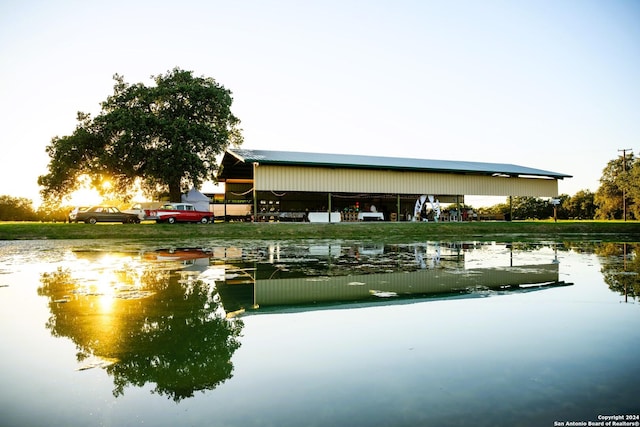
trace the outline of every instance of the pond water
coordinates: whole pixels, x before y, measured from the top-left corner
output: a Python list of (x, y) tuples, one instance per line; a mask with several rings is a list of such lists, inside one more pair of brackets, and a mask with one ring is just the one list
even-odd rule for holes
[(622, 416), (635, 426), (640, 408), (640, 275), (640, 244), (588, 243), (539, 243), (422, 242), (398, 245), (351, 241), (258, 241), (139, 243), (112, 241), (0, 241), (1, 425), (12, 426), (356, 426), (550, 426), (603, 421), (605, 416)]

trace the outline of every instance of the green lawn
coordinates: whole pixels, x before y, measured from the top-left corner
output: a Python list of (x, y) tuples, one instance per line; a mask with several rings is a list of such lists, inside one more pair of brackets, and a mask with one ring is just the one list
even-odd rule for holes
[(520, 241), (549, 240), (575, 241), (590, 240), (640, 242), (640, 222), (636, 221), (550, 221), (514, 221), (509, 222), (427, 223), (393, 222), (369, 222), (326, 224), (296, 223), (219, 223), (206, 225), (196, 224), (158, 224), (151, 222), (139, 224), (101, 224), (93, 225), (83, 224), (20, 222), (0, 222), (0, 240), (73, 239), (112, 239), (155, 240), (205, 238), (214, 239), (353, 239), (374, 241), (407, 242), (434, 240)]

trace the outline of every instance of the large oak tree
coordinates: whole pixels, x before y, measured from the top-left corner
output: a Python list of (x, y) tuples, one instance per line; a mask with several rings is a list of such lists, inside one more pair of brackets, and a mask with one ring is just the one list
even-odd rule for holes
[(176, 68), (163, 75), (152, 76), (155, 85), (127, 84), (121, 75), (115, 75), (114, 93), (101, 104), (101, 112), (93, 119), (87, 114), (78, 112), (78, 124), (72, 135), (53, 138), (46, 150), (50, 158), (48, 174), (40, 176), (38, 180), (44, 200), (60, 199), (76, 189), (82, 176), (89, 176), (95, 185), (107, 179), (111, 184), (110, 191), (123, 196), (138, 182), (148, 194), (168, 192), (172, 201), (179, 201), (182, 192), (207, 180), (213, 180), (217, 167), (217, 158), (230, 145), (237, 146), (243, 143), (238, 119), (231, 111), (232, 93), (211, 78), (194, 77), (192, 72)]

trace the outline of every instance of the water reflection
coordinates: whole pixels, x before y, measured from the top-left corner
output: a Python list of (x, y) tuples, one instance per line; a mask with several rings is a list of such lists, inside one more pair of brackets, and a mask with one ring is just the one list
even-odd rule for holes
[[(569, 285), (559, 279), (559, 269), (556, 257), (549, 257), (534, 264), (514, 264), (512, 245), (489, 248), (481, 244), (430, 243), (407, 245), (343, 245), (335, 244), (285, 247), (276, 244), (269, 247), (264, 258), (246, 257), (225, 260), (225, 280), (217, 285), (225, 307), (232, 311), (292, 310), (292, 306), (304, 310), (348, 303), (404, 303), (426, 298), (443, 297), (481, 297), (507, 292), (522, 292)], [(483, 251), (482, 260), (474, 260), (473, 250)], [(494, 256), (487, 257), (487, 251)]]
[(628, 302), (629, 298), (634, 299), (640, 295), (640, 258), (637, 256), (639, 245), (625, 243), (621, 244), (607, 243), (598, 245), (596, 253), (601, 257), (602, 269), (604, 280), (611, 290), (619, 293), (625, 296), (625, 302)]
[(174, 248), (136, 252), (76, 251), (64, 266), (41, 275), (38, 293), (48, 299), (50, 316), (46, 326), (54, 336), (70, 338), (76, 347), (79, 369), (102, 367), (114, 380), (114, 396), (121, 396), (129, 386), (153, 385), (153, 392), (177, 401), (193, 396), (196, 391), (212, 390), (233, 376), (233, 354), (240, 346), (240, 338), (244, 325), (240, 315), (265, 312), (314, 310), (326, 307), (350, 307), (366, 305), (404, 304), (433, 299), (479, 298), (512, 293), (531, 292), (572, 285), (560, 279), (557, 251), (592, 251), (602, 257), (602, 274), (611, 289), (633, 299), (640, 293), (638, 249), (636, 245), (599, 245), (592, 248), (546, 245), (463, 243), (426, 243), (406, 245), (382, 245), (331, 241), (308, 243), (289, 242), (230, 244), (206, 248)]
[(233, 369), (231, 358), (240, 345), (238, 339), (244, 323), (240, 320), (227, 320), (221, 307), (219, 297), (209, 284), (182, 270), (184, 266), (177, 262), (146, 262), (141, 257), (124, 254), (77, 253), (80, 269), (66, 268), (43, 274), (38, 292), (49, 299), (50, 317), (46, 326), (54, 336), (70, 338), (76, 345), (80, 369), (102, 366), (114, 378), (114, 396), (120, 396), (128, 385), (141, 386), (148, 383), (155, 384), (154, 392), (169, 397), (176, 401), (193, 396), (194, 392), (213, 389), (231, 377)]

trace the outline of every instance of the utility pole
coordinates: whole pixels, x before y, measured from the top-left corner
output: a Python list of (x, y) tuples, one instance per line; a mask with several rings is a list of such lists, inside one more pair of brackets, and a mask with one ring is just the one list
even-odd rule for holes
[[(626, 192), (624, 186), (623, 187), (622, 191), (623, 193), (622, 199), (623, 205), (623, 218), (625, 222), (626, 220)], [(622, 152), (623, 160), (623, 173), (626, 172), (626, 153), (627, 151), (631, 151), (633, 149), (618, 149), (618, 152)]]

